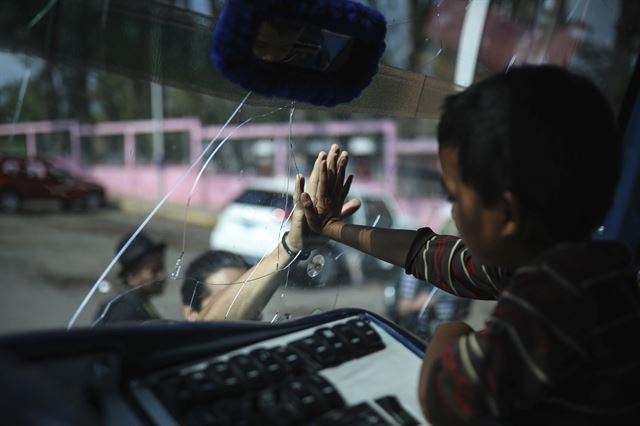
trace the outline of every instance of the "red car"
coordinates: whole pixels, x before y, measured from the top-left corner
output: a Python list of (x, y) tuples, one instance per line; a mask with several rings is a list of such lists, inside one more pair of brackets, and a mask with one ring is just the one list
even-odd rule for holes
[(6, 158), (0, 158), (0, 211), (15, 212), (23, 206), (23, 202), (29, 200), (60, 200), (62, 207), (66, 209), (71, 208), (81, 208), (89, 210), (96, 209), (103, 206), (105, 202), (105, 191), (102, 186), (71, 174), (67, 171), (57, 167), (46, 161), (38, 159)]

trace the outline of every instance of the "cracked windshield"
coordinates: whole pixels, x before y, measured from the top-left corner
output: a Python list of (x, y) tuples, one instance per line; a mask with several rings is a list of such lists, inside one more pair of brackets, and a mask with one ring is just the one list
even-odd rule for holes
[[(0, 4), (0, 315), (0, 333), (11, 333), (54, 328), (97, 327), (155, 322), (252, 320), (277, 323), (339, 308), (358, 307), (383, 315), (428, 341), (439, 322), (465, 318), (473, 327), (482, 325), (493, 303), (456, 297), (405, 274), (404, 265), (393, 265), (313, 233), (302, 208), (320, 186), (333, 184), (346, 221), (375, 228), (416, 229), (427, 226), (439, 233), (457, 235), (449, 203), (443, 190), (436, 133), (443, 98), (491, 74), (524, 64), (555, 64), (588, 76), (605, 92), (615, 109), (620, 108), (639, 46), (640, 1), (562, 0), (528, 1), (376, 0), (360, 2), (381, 12), (387, 23), (384, 53), (369, 86), (352, 100), (327, 107), (248, 90), (225, 77), (212, 58), (212, 35), (225, 2), (221, 1), (28, 0)], [(306, 72), (327, 73), (341, 64), (340, 51), (319, 62), (303, 56), (285, 57), (256, 41), (253, 52), (264, 61), (291, 61)], [(332, 172), (352, 182), (350, 188), (322, 179)], [(246, 77), (268, 86), (267, 76), (246, 69)], [(343, 49), (357, 48), (337, 35), (333, 43)]]

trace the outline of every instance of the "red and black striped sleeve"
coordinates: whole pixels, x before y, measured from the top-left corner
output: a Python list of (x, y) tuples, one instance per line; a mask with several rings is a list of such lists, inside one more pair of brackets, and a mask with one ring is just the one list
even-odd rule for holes
[(508, 275), (502, 268), (490, 268), (476, 262), (464, 243), (459, 237), (444, 235), (438, 235), (429, 228), (419, 229), (408, 254), (405, 264), (406, 273), (427, 281), (448, 292), (458, 296), (477, 299), (495, 300), (505, 285)]
[(433, 424), (454, 424), (461, 422), (477, 421), (487, 417), (498, 418), (511, 418), (513, 411), (520, 411), (539, 405), (543, 396), (552, 388), (582, 365), (587, 358), (585, 343), (589, 337), (588, 333), (593, 321), (591, 306), (583, 301), (583, 295), (574, 286), (564, 285), (550, 272), (540, 268), (517, 272), (507, 291), (503, 292), (495, 309), (483, 330), (463, 336), (448, 348), (432, 367), (427, 386), (426, 402)]

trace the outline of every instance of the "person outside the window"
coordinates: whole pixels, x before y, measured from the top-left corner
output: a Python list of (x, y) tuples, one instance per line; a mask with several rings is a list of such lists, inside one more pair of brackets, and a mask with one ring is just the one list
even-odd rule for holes
[[(307, 226), (300, 198), (304, 189), (305, 179), (299, 174), (296, 178), (293, 211), (290, 230), (284, 234), (278, 245), (256, 265), (251, 267), (238, 255), (223, 251), (207, 251), (191, 262), (187, 268), (181, 289), (183, 314), (188, 321), (234, 320), (256, 320), (260, 318), (263, 309), (279, 286), (286, 278), (287, 270), (294, 262), (308, 257), (310, 248), (320, 242)], [(338, 213), (343, 221), (358, 209), (346, 206)], [(310, 177), (310, 186), (317, 186), (318, 173), (312, 173)], [(316, 166), (326, 159), (328, 154), (321, 152), (316, 159)]]
[(353, 177), (343, 178), (348, 155), (335, 148), (319, 166), (317, 186), (310, 186), (302, 198), (308, 225), (322, 235), (406, 268), (407, 272), (456, 295), (478, 299), (497, 299), (498, 304), (482, 330), (474, 331), (463, 322), (450, 322), (438, 328), (426, 351), (419, 383), (419, 397), (425, 417), (434, 425), (456, 424), (585, 425), (636, 424), (640, 415), (640, 400), (637, 388), (640, 381), (640, 355), (636, 336), (640, 326), (640, 297), (631, 250), (620, 242), (591, 240), (591, 234), (603, 221), (612, 201), (620, 171), (621, 137), (613, 114), (604, 96), (589, 80), (554, 66), (524, 66), (490, 77), (446, 99), (438, 129), (439, 155), (443, 170), (444, 185), (452, 200), (452, 215), (462, 238), (436, 234), (431, 229), (393, 230), (349, 225), (338, 217), (335, 206), (341, 205)]
[[(131, 243), (121, 256), (119, 260), (120, 265), (121, 293), (100, 308), (94, 324), (99, 325), (105, 325), (122, 322), (157, 320), (161, 318), (149, 299), (162, 293), (165, 285), (166, 275), (164, 259), (165, 255), (165, 244), (153, 241), (149, 236), (141, 232)], [(132, 234), (127, 234), (116, 247), (117, 254), (130, 238)]]

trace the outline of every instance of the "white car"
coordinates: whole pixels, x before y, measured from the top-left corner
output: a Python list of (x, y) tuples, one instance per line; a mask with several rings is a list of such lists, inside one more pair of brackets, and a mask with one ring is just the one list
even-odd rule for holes
[[(293, 180), (288, 183), (281, 179), (262, 179), (251, 182), (240, 195), (222, 211), (210, 237), (211, 249), (224, 250), (239, 254), (252, 263), (257, 262), (277, 245), (283, 233), (289, 229), (291, 222), (284, 220), (290, 217), (293, 206)], [(313, 250), (309, 259), (298, 263), (295, 272), (300, 277), (317, 286), (333, 284), (339, 280), (355, 283), (360, 283), (370, 279), (386, 279), (394, 266), (379, 260), (343, 245), (328, 241), (318, 249)], [(351, 218), (352, 223), (387, 228), (415, 228), (415, 224), (401, 212), (397, 201), (390, 195), (361, 190), (354, 188), (350, 196), (359, 198), (362, 202), (362, 206)]]

